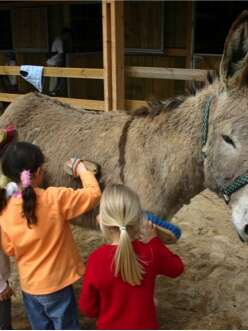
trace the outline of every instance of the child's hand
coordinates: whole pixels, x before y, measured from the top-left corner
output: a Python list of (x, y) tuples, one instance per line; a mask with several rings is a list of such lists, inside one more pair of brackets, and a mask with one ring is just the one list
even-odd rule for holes
[(145, 243), (147, 243), (157, 236), (157, 232), (156, 227), (151, 221), (144, 220), (141, 228), (140, 235), (140, 240)]
[(97, 175), (99, 171), (99, 166), (95, 163), (91, 161), (85, 160), (83, 161), (77, 158), (70, 158), (64, 165), (64, 171), (68, 174), (74, 177), (79, 177), (86, 171), (90, 171), (93, 175)]
[(0, 294), (0, 301), (3, 301), (9, 299), (13, 294), (14, 296), (14, 291), (12, 289), (8, 284), (4, 291), (3, 290)]
[[(65, 171), (71, 175), (73, 175), (73, 177), (78, 177), (83, 172), (87, 170), (85, 166), (81, 160), (76, 158), (71, 158), (66, 162)], [(67, 168), (71, 169), (69, 171), (69, 173)]]
[(82, 161), (80, 162), (79, 162), (74, 170), (76, 175), (76, 176), (80, 176), (80, 174), (85, 173), (83, 172), (87, 171), (87, 169)]

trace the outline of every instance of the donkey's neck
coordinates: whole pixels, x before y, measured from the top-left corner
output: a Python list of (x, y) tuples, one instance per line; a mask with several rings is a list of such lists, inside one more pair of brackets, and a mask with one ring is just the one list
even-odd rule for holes
[(208, 96), (216, 93), (216, 83), (201, 91), (195, 96), (190, 97), (176, 109), (158, 115), (160, 142), (158, 147), (160, 155), (159, 160), (161, 168), (161, 181), (164, 187), (161, 204), (164, 204), (164, 216), (170, 217), (176, 213), (184, 204), (188, 204), (192, 198), (204, 189), (204, 178), (202, 150), (201, 142), (203, 126), (203, 108)]

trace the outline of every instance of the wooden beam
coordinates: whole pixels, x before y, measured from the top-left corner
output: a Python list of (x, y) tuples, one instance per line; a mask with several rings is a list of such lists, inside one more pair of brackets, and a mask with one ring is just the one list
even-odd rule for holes
[(75, 5), (81, 4), (85, 4), (98, 3), (98, 1), (87, 1), (83, 0), (79, 1), (75, 0), (62, 0), (58, 1), (48, 0), (41, 1), (43, 0), (36, 0), (16, 1), (11, 1), (13, 0), (8, 1), (4, 1), (0, 0), (0, 8), (3, 9), (11, 9), (16, 7), (21, 8), (29, 7), (46, 6), (51, 6), (68, 4), (70, 5), (77, 4)]
[[(70, 98), (55, 97), (53, 97), (56, 99), (63, 102), (76, 107), (87, 109), (98, 110), (103, 111), (104, 109), (104, 101), (100, 100), (79, 99)], [(8, 102), (10, 103), (14, 101), (23, 94), (2, 93), (0, 93), (0, 101)]]
[(184, 80), (190, 80), (203, 81), (205, 80), (207, 76), (208, 70), (192, 69), (171, 68), (155, 67), (141, 67), (129, 66), (131, 67), (126, 67), (126, 74), (128, 77), (143, 78), (161, 79)]
[(105, 111), (109, 111), (112, 110), (112, 70), (111, 47), (111, 13), (110, 2), (109, 4), (107, 0), (102, 0), (102, 19), (103, 41), (103, 56), (104, 78), (104, 93), (105, 107)]
[(192, 0), (187, 0), (186, 3), (186, 13), (187, 21), (186, 40), (186, 68), (192, 68), (193, 60), (193, 37), (194, 25), (193, 18), (194, 20), (193, 11), (193, 4)]
[(63, 7), (63, 26), (66, 27), (70, 28), (71, 26), (71, 20), (70, 9), (70, 5), (68, 4), (64, 4)]
[(57, 99), (63, 102), (71, 105), (77, 107), (92, 110), (104, 111), (104, 101), (100, 100), (81, 99), (72, 98), (54, 97)]
[(124, 56), (125, 53), (124, 48), (124, 5), (123, 1), (117, 1), (113, 0), (110, 2), (111, 10), (111, 35), (112, 69), (112, 90), (113, 106), (113, 110), (121, 109), (125, 109), (125, 79)]
[(164, 53), (165, 56), (174, 56), (185, 57), (187, 54), (187, 50), (183, 48), (165, 48)]
[[(56, 77), (75, 78), (96, 79), (103, 79), (103, 69), (99, 68), (76, 68), (56, 67), (44, 67), (43, 76), (48, 77)], [(0, 66), (0, 75), (16, 75), (16, 76), (20, 75), (20, 66)]]
[(126, 109), (129, 110), (135, 110), (143, 106), (147, 106), (147, 102), (143, 100), (127, 100), (125, 101), (126, 107)]
[[(95, 110), (104, 111), (105, 107), (105, 105), (104, 101), (100, 100), (77, 99), (70, 98), (54, 97), (53, 98), (57, 99), (62, 102), (66, 103), (75, 107), (77, 107), (91, 110)], [(126, 108), (130, 110), (134, 110), (140, 107), (148, 105), (147, 104), (147, 102), (142, 100), (125, 100)], [(0, 101), (6, 102), (9, 103), (13, 102), (19, 97), (23, 96), (23, 94), (4, 93), (0, 93)]]
[[(105, 105), (104, 101), (100, 100), (77, 99), (70, 98), (54, 97), (54, 98), (59, 100), (60, 101), (76, 107), (92, 110), (97, 110), (102, 111), (105, 109)], [(130, 110), (134, 110), (140, 107), (148, 105), (147, 104), (147, 102), (142, 100), (126, 100), (125, 103), (126, 104), (126, 108)], [(0, 101), (8, 102), (9, 103), (14, 102), (17, 98), (22, 96), (22, 94), (2, 93), (0, 93)]]

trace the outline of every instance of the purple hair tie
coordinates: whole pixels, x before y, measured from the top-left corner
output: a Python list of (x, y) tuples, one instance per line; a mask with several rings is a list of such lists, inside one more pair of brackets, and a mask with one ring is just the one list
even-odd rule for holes
[(23, 170), (21, 173), (20, 177), (22, 186), (24, 189), (30, 186), (31, 186), (31, 174), (30, 170)]

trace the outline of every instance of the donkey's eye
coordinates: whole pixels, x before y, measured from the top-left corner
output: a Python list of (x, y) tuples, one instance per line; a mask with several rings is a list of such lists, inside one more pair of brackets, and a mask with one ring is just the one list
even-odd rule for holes
[(222, 135), (223, 140), (228, 144), (232, 145), (235, 149), (236, 147), (236, 146), (232, 139), (228, 136), (226, 135)]

